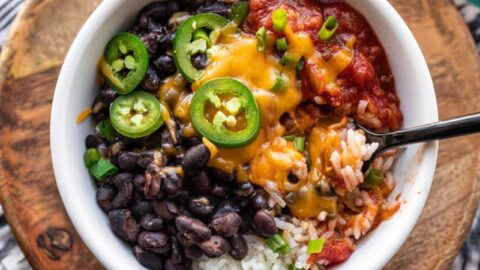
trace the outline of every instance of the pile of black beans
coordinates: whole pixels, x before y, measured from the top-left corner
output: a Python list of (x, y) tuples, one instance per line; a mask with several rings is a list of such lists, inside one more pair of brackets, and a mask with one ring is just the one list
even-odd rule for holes
[[(98, 148), (103, 156), (119, 167), (119, 173), (97, 183), (98, 187), (96, 197), (99, 206), (107, 213), (113, 232), (125, 241), (132, 245), (134, 254), (140, 263), (150, 269), (190, 269), (194, 260), (204, 256), (214, 258), (227, 254), (239, 261), (247, 255), (248, 247), (243, 235), (254, 233), (262, 237), (269, 237), (276, 233), (277, 229), (267, 202), (268, 197), (264, 190), (253, 185), (249, 182), (239, 183), (234, 175), (206, 166), (211, 153), (198, 137), (182, 138), (180, 130), (181, 123), (177, 123), (177, 132), (174, 139), (166, 126), (147, 137), (134, 140), (118, 135), (113, 142), (109, 142), (97, 133), (87, 136), (85, 143), (87, 148)], [(198, 0), (183, 2), (165, 1), (153, 3), (142, 10), (138, 22), (132, 32), (140, 36), (147, 46), (151, 58), (149, 71), (141, 86), (144, 90), (157, 91), (165, 77), (175, 74), (176, 70), (171, 53), (172, 41), (177, 25), (175, 16), (180, 17), (186, 15), (179, 10), (187, 10), (188, 14), (212, 12), (228, 17), (230, 5), (220, 2), (214, 2)], [(97, 122), (108, 118), (108, 108), (117, 95), (115, 91), (106, 85), (95, 100), (93, 106), (93, 115)], [(204, 57), (200, 55), (194, 63), (201, 65)]]

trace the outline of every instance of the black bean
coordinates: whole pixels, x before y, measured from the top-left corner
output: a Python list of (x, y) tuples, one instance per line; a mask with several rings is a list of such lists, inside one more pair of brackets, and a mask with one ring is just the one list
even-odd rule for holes
[(215, 168), (208, 168), (208, 172), (213, 181), (216, 181), (227, 184), (230, 184), (235, 182), (235, 176), (233, 173), (229, 173)]
[(141, 264), (147, 268), (153, 270), (162, 270), (163, 268), (163, 262), (160, 256), (151, 252), (147, 251), (143, 249), (139, 246), (134, 246), (134, 252), (135, 256), (140, 263)]
[(150, 66), (144, 79), (141, 84), (141, 88), (145, 90), (150, 91), (156, 93), (159, 89), (161, 85), (162, 81), (156, 70), (151, 66)]
[(179, 172), (180, 168), (171, 167), (169, 168), (165, 167), (167, 168), (162, 169), (163, 174), (162, 177), (162, 187), (165, 192), (169, 194), (176, 194), (183, 186), (184, 181), (183, 176), (179, 174)]
[(265, 191), (261, 189), (256, 189), (258, 190), (255, 190), (251, 198), (250, 199), (250, 206), (255, 210), (261, 210), (267, 208), (268, 204), (268, 202), (267, 195)]
[(173, 220), (178, 214), (178, 209), (174, 202), (167, 200), (160, 200), (162, 201), (157, 201), (153, 202), (153, 207), (156, 214), (166, 220)]
[(139, 231), (139, 226), (133, 216), (131, 211), (126, 209), (120, 210), (113, 210), (109, 212), (109, 219), (111, 227), (114, 233), (123, 239), (128, 242), (135, 242), (137, 238)]
[(299, 182), (299, 178), (292, 172), (290, 172), (288, 176), (288, 181), (292, 184), (297, 184)]
[(134, 170), (137, 166), (137, 162), (139, 155), (133, 152), (124, 151), (126, 152), (121, 152), (118, 157), (118, 164), (120, 168), (127, 171), (131, 171)]
[(145, 182), (144, 193), (146, 198), (151, 199), (161, 199), (164, 197), (164, 193), (160, 189), (162, 180), (162, 176), (161, 169), (156, 165), (152, 163), (147, 166), (145, 174)]
[(169, 32), (162, 35), (161, 35), (158, 41), (158, 43), (159, 49), (160, 49), (164, 52), (166, 52), (173, 49), (173, 41), (175, 37), (175, 32)]
[(176, 12), (178, 13), (174, 13), (169, 19), (167, 24), (170, 30), (175, 30), (184, 22), (190, 17), (193, 16), (188, 12)]
[(92, 148), (97, 148), (100, 142), (101, 142), (101, 138), (98, 137), (94, 135), (90, 134), (85, 139), (85, 145), (87, 149)]
[(194, 175), (198, 174), (207, 163), (210, 157), (210, 152), (207, 146), (203, 144), (199, 144), (191, 148), (185, 152), (183, 159), (183, 170), (186, 175)]
[(194, 197), (190, 199), (188, 205), (189, 209), (195, 216), (202, 217), (206, 217), (212, 214), (213, 211), (215, 207), (211, 202), (208, 197), (204, 196), (197, 196), (199, 197)]
[(107, 157), (109, 153), (108, 146), (105, 141), (102, 140), (98, 145), (97, 148), (100, 152), (103, 157)]
[(199, 53), (192, 56), (191, 59), (192, 64), (196, 69), (201, 70), (205, 69), (208, 65), (208, 57), (204, 54)]
[(230, 6), (224, 3), (218, 2), (213, 2), (215, 3), (209, 5), (205, 5), (197, 9), (197, 13), (214, 13), (224, 17), (226, 17), (228, 18), (230, 14)]
[(185, 8), (192, 11), (198, 9), (198, 8), (206, 3), (206, 0), (185, 0), (184, 2)]
[(180, 8), (177, 2), (175, 1), (157, 1), (144, 7), (140, 12), (140, 16), (141, 16), (153, 19), (159, 22), (166, 22), (169, 18), (171, 16), (176, 12), (178, 12)]
[(122, 173), (117, 175), (114, 179), (114, 183), (118, 191), (118, 193), (115, 197), (113, 201), (113, 207), (117, 209), (127, 207), (133, 198), (133, 175), (128, 173)]
[(240, 213), (241, 210), (238, 204), (235, 202), (231, 200), (223, 200), (218, 206), (215, 212), (214, 217), (214, 218), (219, 217), (227, 213), (233, 212), (238, 213)]
[(229, 253), (232, 258), (236, 260), (242, 260), (247, 255), (248, 251), (248, 246), (246, 241), (244, 237), (240, 234), (234, 234), (229, 239), (231, 249)]
[(217, 234), (224, 237), (229, 237), (238, 232), (241, 221), (241, 219), (240, 215), (234, 212), (230, 212), (216, 217), (211, 221), (210, 225)]
[(122, 141), (117, 141), (110, 145), (109, 150), (110, 156), (117, 156), (125, 147)]
[(164, 269), (167, 270), (185, 270), (185, 268), (183, 264), (179, 264), (175, 263), (172, 259), (167, 259), (164, 264)]
[(100, 92), (99, 97), (104, 104), (108, 107), (109, 107), (111, 103), (115, 100), (117, 96), (117, 92), (110, 87), (109, 87), (102, 89)]
[(188, 138), (183, 138), (184, 142), (188, 147), (192, 147), (202, 143), (202, 140), (200, 138), (196, 137), (190, 137)]
[(155, 60), (154, 60), (153, 64), (158, 72), (164, 76), (169, 76), (175, 74), (177, 70), (174, 62), (173, 57), (172, 57), (168, 55), (161, 55)]
[(140, 38), (143, 42), (148, 52), (150, 57), (154, 57), (157, 55), (158, 45), (158, 41), (160, 36), (159, 34), (154, 32), (149, 32), (151, 33), (146, 33), (141, 35)]
[(115, 194), (113, 190), (109, 187), (103, 186), (105, 187), (100, 187), (97, 189), (96, 196), (97, 202), (102, 209), (106, 212), (107, 212), (113, 209), (113, 201)]
[(215, 183), (210, 191), (210, 194), (216, 197), (221, 199), (225, 199), (230, 192), (231, 192), (231, 188), (225, 185)]
[(253, 219), (253, 227), (258, 234), (263, 237), (269, 237), (274, 235), (278, 230), (276, 226), (275, 222), (273, 218), (267, 211), (263, 210), (260, 210), (255, 213), (255, 215)]
[(148, 231), (155, 231), (159, 230), (163, 228), (163, 219), (159, 217), (152, 214), (145, 214), (141, 219), (140, 224), (142, 228)]
[(245, 182), (241, 184), (235, 189), (235, 194), (240, 197), (249, 197), (255, 190), (253, 186), (250, 182)]
[(211, 183), (210, 178), (206, 171), (202, 170), (198, 175), (192, 176), (190, 183), (191, 185), (191, 189), (195, 194), (204, 195), (209, 193), (211, 187)]
[(180, 264), (183, 260), (183, 250), (181, 245), (177, 238), (173, 236), (170, 237), (171, 247), (171, 252), (170, 257), (174, 263)]
[(132, 214), (134, 215), (137, 220), (140, 220), (145, 215), (153, 212), (153, 209), (150, 203), (146, 201), (137, 201), (136, 204), (131, 207)]
[(133, 182), (134, 188), (136, 192), (144, 193), (145, 181), (145, 176), (141, 174), (135, 176)]
[(178, 206), (186, 206), (190, 197), (190, 193), (186, 190), (179, 190), (173, 197), (173, 199)]
[(169, 237), (165, 234), (161, 232), (152, 232), (142, 231), (138, 236), (138, 243), (143, 249), (159, 254), (163, 254), (169, 251), (170, 249), (170, 244), (168, 241)]
[(223, 237), (215, 235), (212, 235), (208, 240), (204, 241), (197, 246), (204, 252), (204, 253), (207, 257), (212, 258), (216, 258), (221, 256), (230, 251), (230, 246), (228, 242)]
[(187, 246), (189, 247), (184, 247), (184, 253), (185, 257), (191, 260), (195, 260), (201, 258), (203, 254), (201, 250), (196, 246)]
[(165, 164), (165, 158), (161, 152), (156, 150), (154, 151), (145, 151), (139, 154), (138, 160), (137, 161), (137, 165), (141, 167), (142, 168), (147, 168), (148, 165), (152, 163), (160, 167), (164, 166)]
[(180, 235), (181, 235), (187, 239), (197, 243), (204, 241), (210, 238), (211, 234), (211, 230), (200, 220), (183, 215), (180, 215), (175, 219), (175, 223), (178, 231)]

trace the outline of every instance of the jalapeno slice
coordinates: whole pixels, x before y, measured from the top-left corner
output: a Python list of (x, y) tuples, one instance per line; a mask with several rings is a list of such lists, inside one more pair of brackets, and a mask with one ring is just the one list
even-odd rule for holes
[(132, 93), (118, 97), (110, 106), (110, 118), (112, 126), (116, 129), (118, 133), (130, 138), (137, 138), (144, 137), (149, 135), (161, 127), (164, 121), (162, 114), (161, 104), (157, 98), (152, 94), (141, 91), (137, 91)]
[(228, 78), (220, 78), (209, 81), (203, 85), (197, 90), (192, 98), (190, 106), (190, 115), (195, 129), (202, 135), (218, 146), (228, 148), (237, 148), (245, 145), (254, 140), (258, 133), (260, 126), (260, 112), (255, 98), (248, 87), (242, 83), (234, 79)]
[(174, 57), (177, 68), (188, 81), (193, 82), (200, 78), (202, 74), (202, 72), (194, 67), (191, 61), (191, 58), (194, 54), (199, 52), (199, 48), (198, 44), (199, 39), (193, 41), (193, 34), (196, 30), (203, 29), (211, 32), (216, 31), (224, 27), (228, 24), (228, 20), (221, 16), (209, 13), (194, 15), (180, 25), (176, 32), (174, 40)]
[(136, 88), (144, 78), (147, 72), (149, 61), (148, 52), (143, 42), (136, 36), (130, 33), (119, 33), (108, 43), (103, 56), (101, 67), (102, 72), (110, 86), (116, 90), (119, 94), (128, 94)]

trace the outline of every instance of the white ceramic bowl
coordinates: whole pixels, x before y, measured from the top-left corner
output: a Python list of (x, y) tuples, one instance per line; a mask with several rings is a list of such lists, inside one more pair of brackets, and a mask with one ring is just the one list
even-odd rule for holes
[[(83, 27), (74, 42), (67, 56), (59, 77), (54, 98), (51, 119), (51, 149), (56, 180), (63, 201), (70, 218), (86, 244), (102, 264), (109, 269), (144, 269), (134, 258), (131, 248), (114, 235), (109, 226), (107, 217), (97, 205), (95, 197), (95, 186), (83, 164), (82, 156), (85, 149), (84, 139), (93, 129), (93, 123), (89, 120), (77, 126), (75, 117), (85, 108), (90, 106), (98, 90), (96, 69), (97, 61), (102, 54), (107, 43), (115, 33), (129, 29), (134, 23), (140, 9), (154, 0), (105, 0), (94, 12)], [(429, 71), (421, 51), (408, 27), (391, 5), (386, 0), (346, 0), (366, 17), (377, 34), (387, 53), (396, 82), (397, 93), (401, 101), (401, 109), (404, 114), (404, 128), (438, 121), (437, 105), (433, 85)], [(436, 164), (438, 146), (437, 142), (420, 145), (410, 146), (400, 157), (393, 170), (397, 183), (397, 187), (392, 196), (401, 193), (402, 206), (393, 218), (383, 223), (360, 242), (357, 249), (349, 259), (337, 269), (380, 269), (388, 262), (408, 237), (422, 210), (430, 189)]]

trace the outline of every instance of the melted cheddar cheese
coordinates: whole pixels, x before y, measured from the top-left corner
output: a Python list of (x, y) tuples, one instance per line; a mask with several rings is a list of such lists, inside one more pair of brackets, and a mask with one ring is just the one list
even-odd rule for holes
[[(218, 43), (211, 48), (209, 58), (210, 64), (204, 71), (203, 77), (191, 85), (193, 92), (208, 81), (216, 78), (227, 77), (238, 79), (250, 88), (256, 99), (261, 113), (261, 129), (255, 140), (247, 146), (235, 149), (221, 148), (204, 139), (212, 154), (208, 165), (227, 172), (235, 173), (240, 181), (249, 181), (261, 186), (266, 186), (268, 182), (273, 182), (280, 192), (289, 192), (294, 195), (288, 205), (294, 216), (314, 218), (323, 210), (333, 215), (337, 210), (335, 199), (319, 196), (315, 189), (320, 182), (333, 173), (328, 158), (340, 143), (340, 136), (333, 131), (336, 127), (315, 126), (308, 138), (308, 150), (311, 166), (308, 172), (306, 158), (289, 142), (282, 138), (286, 130), (280, 123), (281, 116), (286, 113), (292, 113), (302, 101), (302, 91), (297, 81), (295, 68), (280, 65), (278, 58), (271, 53), (275, 39), (273, 35), (268, 36), (268, 46), (265, 52), (258, 52), (256, 47), (257, 43), (255, 37), (228, 28), (218, 37)], [(289, 46), (288, 53), (302, 57), (306, 63), (310, 80), (317, 92), (330, 91), (339, 91), (337, 77), (351, 62), (354, 56), (355, 38), (351, 38), (344, 47), (326, 62), (316, 50), (313, 43), (307, 34), (294, 33), (288, 25), (285, 31)], [(192, 126), (189, 115), (189, 107), (192, 93), (179, 91), (187, 85), (177, 76), (167, 79), (159, 93), (161, 100), (166, 100), (165, 108), (173, 111), (174, 116), (182, 122), (184, 135), (195, 136), (196, 132)], [(276, 74), (282, 74), (288, 77), (288, 84), (285, 91), (279, 93), (271, 90), (275, 84)], [(293, 172), (300, 180), (295, 184), (289, 183), (287, 176)], [(250, 170), (245, 170), (244, 164), (250, 164)]]

